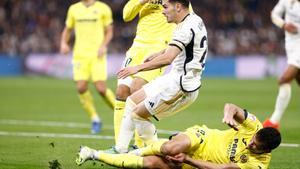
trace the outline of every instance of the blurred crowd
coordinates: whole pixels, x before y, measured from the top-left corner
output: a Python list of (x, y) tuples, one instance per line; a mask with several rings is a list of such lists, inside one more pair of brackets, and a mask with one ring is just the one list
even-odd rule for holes
[[(261, 54), (266, 55), (284, 55), (284, 36), (283, 31), (277, 28), (271, 23), (270, 16), (270, 12), (278, 0), (191, 0), (194, 11), (202, 17), (208, 29), (209, 51), (209, 55), (220, 56), (253, 55)], [(55, 53), (59, 51), (60, 37), (63, 28), (68, 7), (79, 0), (53, 0), (49, 1), (39, 0), (0, 0), (0, 53), (15, 55), (25, 56), (31, 53)], [(122, 10), (127, 0), (103, 0), (113, 9), (114, 25), (115, 30), (114, 38), (109, 48), (109, 53), (124, 53), (130, 46), (136, 30), (136, 20), (129, 23), (124, 23), (122, 19)]]

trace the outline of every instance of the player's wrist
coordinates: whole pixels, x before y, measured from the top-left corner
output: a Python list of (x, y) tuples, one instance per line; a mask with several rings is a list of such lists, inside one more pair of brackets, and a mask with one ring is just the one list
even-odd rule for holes
[(140, 4), (143, 5), (149, 1), (150, 0), (139, 0)]

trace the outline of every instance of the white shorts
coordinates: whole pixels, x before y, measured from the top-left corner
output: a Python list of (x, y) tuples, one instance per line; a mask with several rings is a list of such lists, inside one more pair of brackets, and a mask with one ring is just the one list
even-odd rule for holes
[(155, 118), (159, 119), (170, 116), (184, 109), (194, 102), (196, 99), (198, 95), (198, 90), (197, 90), (193, 92), (183, 92), (181, 89), (179, 81), (180, 77), (176, 77), (171, 75), (172, 74), (167, 74), (159, 77), (147, 84), (143, 86), (143, 88), (146, 94), (146, 97), (144, 101), (145, 106), (147, 109), (154, 117)]
[(295, 66), (300, 69), (300, 46), (299, 48), (300, 40), (299, 43), (295, 44), (295, 43), (286, 44), (286, 49), (287, 59), (287, 63), (291, 65)]

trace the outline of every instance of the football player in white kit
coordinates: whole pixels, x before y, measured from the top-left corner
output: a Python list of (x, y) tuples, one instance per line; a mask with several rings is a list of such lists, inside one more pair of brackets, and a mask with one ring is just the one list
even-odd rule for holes
[(274, 111), (270, 119), (268, 119), (263, 123), (264, 127), (273, 127), (278, 129), (280, 121), (285, 110), (290, 100), (291, 94), (291, 83), (295, 78), (299, 86), (300, 84), (300, 0), (280, 0), (273, 9), (271, 14), (271, 18), (274, 24), (285, 31), (285, 46), (287, 57), (287, 61), (288, 65), (287, 68), (279, 80), (279, 91), (276, 102)]
[(163, 13), (166, 17), (168, 22), (177, 24), (171, 41), (166, 49), (150, 56), (146, 59), (144, 63), (139, 65), (125, 68), (118, 72), (118, 78), (125, 78), (138, 72), (150, 70), (172, 64), (172, 68), (170, 72), (152, 81), (126, 99), (125, 112), (122, 121), (120, 132), (115, 149), (118, 153), (124, 153), (128, 151), (129, 144), (135, 129), (137, 129), (139, 135), (146, 144), (157, 140), (156, 128), (150, 120), (151, 117), (156, 120), (169, 116), (187, 107), (196, 100), (198, 94), (198, 90), (201, 86), (201, 75), (204, 69), (208, 49), (207, 46), (207, 32), (204, 24), (201, 18), (194, 13), (189, 11), (189, 0), (163, 0), (163, 6), (164, 8)]

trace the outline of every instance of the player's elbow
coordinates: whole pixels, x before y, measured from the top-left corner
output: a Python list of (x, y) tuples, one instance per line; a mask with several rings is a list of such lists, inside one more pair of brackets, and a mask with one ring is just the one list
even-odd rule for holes
[(123, 18), (124, 22), (129, 22), (134, 19), (129, 15), (125, 13), (123, 13)]

